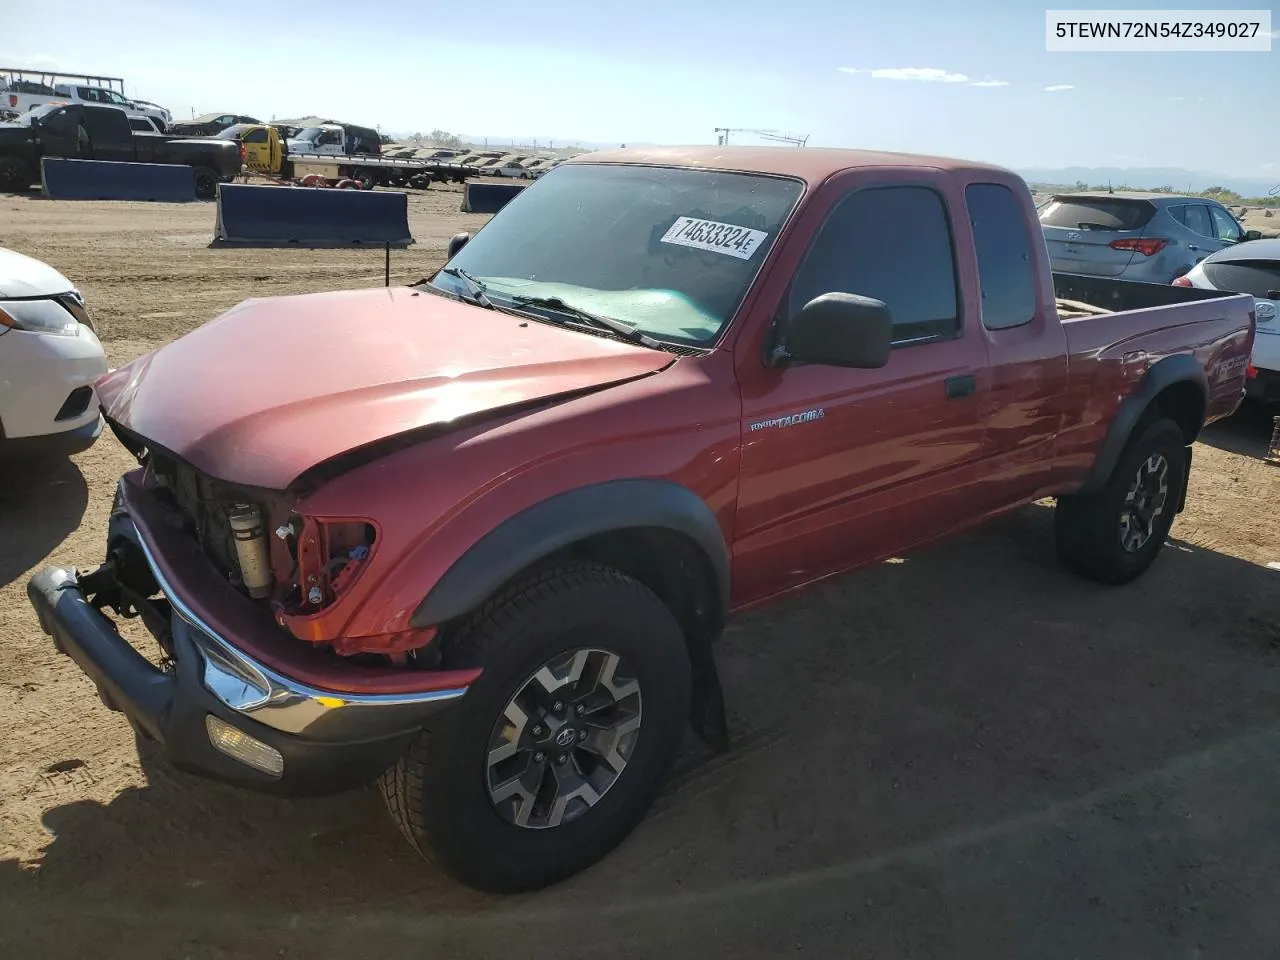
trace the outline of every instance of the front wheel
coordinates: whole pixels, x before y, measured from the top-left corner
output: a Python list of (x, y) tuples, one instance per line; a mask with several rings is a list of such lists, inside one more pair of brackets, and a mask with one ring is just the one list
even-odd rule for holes
[(29, 167), (22, 160), (11, 157), (0, 157), (0, 191), (15, 192), (24, 190), (30, 186), (33, 181)]
[(1179, 426), (1170, 419), (1154, 419), (1136, 433), (1123, 452), (1105, 486), (1094, 494), (1059, 497), (1055, 513), (1055, 542), (1059, 558), (1066, 567), (1089, 579), (1109, 585), (1125, 584), (1141, 576), (1155, 560), (1167, 539), (1187, 482), (1187, 454), (1185, 440)]
[(591, 563), (572, 563), (529, 575), (488, 603), (444, 651), (447, 667), (482, 666), (484, 671), (457, 707), (424, 730), (405, 755), (382, 777), (381, 788), (390, 812), (413, 847), (461, 882), (489, 892), (511, 893), (548, 886), (581, 871), (613, 850), (643, 818), (679, 749), (689, 711), (692, 675), (682, 632), (670, 610), (646, 587), (616, 570)]

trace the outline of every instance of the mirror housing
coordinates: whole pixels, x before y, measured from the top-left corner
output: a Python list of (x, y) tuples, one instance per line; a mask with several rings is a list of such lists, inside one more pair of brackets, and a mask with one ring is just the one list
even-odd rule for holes
[(1262, 237), (1261, 231), (1256, 229), (1252, 230), (1246, 230), (1243, 235), (1243, 241), (1251, 241), (1261, 239)]
[(447, 258), (452, 259), (471, 238), (470, 232), (460, 232), (452, 237), (449, 242), (447, 250)]
[(823, 365), (867, 369), (881, 368), (888, 363), (892, 340), (892, 318), (888, 306), (882, 301), (849, 293), (833, 292), (815, 297), (784, 325), (777, 359)]

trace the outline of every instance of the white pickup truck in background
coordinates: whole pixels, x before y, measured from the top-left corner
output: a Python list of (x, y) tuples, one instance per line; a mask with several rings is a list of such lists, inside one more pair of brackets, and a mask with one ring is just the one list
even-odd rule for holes
[(164, 132), (173, 119), (168, 109), (149, 102), (126, 97), (123, 93), (124, 81), (120, 78), (67, 74), (19, 68), (0, 67), (0, 110), (10, 113), (25, 113), (33, 108), (47, 103), (74, 102), (103, 104), (121, 107), (131, 114), (145, 116), (154, 120), (160, 132)]

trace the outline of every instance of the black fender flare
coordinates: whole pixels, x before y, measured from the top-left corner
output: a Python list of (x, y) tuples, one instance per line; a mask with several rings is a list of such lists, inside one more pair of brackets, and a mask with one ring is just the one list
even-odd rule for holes
[(476, 609), (497, 589), (537, 561), (573, 543), (592, 536), (630, 528), (657, 527), (684, 534), (700, 546), (714, 572), (722, 613), (728, 613), (731, 580), (729, 551), (714, 513), (700, 496), (678, 483), (660, 479), (635, 478), (600, 482), (562, 492), (518, 512), (481, 537), (445, 572), (415, 609), (409, 622), (415, 629), (444, 623)]
[[(658, 528), (686, 535), (703, 553), (714, 575), (720, 610), (714, 620), (716, 633), (729, 612), (731, 580), (730, 553), (714, 513), (700, 496), (678, 483), (662, 479), (636, 478), (600, 482), (562, 492), (514, 514), (476, 541), (440, 578), (415, 609), (409, 621), (414, 628), (447, 623), (476, 609), (491, 595), (525, 569), (561, 549), (589, 537), (627, 529)], [(723, 693), (711, 649), (713, 638), (711, 630), (695, 629), (686, 635), (693, 674), (694, 691), (689, 717), (694, 730), (712, 749), (722, 753), (730, 749)]]
[[(1206, 405), (1209, 395), (1207, 377), (1199, 361), (1191, 354), (1176, 354), (1162, 359), (1153, 364), (1133, 391), (1122, 403), (1113, 419), (1085, 483), (1077, 492), (1081, 494), (1092, 494), (1105, 486), (1131, 436), (1157, 396), (1169, 387), (1182, 382), (1194, 383), (1199, 389)], [(1203, 423), (1203, 409), (1200, 418)]]

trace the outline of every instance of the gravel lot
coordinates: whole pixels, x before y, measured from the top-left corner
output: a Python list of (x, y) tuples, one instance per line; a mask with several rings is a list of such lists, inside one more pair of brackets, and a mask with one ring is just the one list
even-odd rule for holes
[[(20, 958), (493, 957), (762, 957), (801, 952), (823, 957), (1259, 958), (1280, 956), (1280, 775), (1280, 574), (1265, 565), (1280, 558), (1280, 470), (1262, 463), (1269, 425), (1247, 410), (1199, 442), (1189, 503), (1165, 555), (1139, 584), (1111, 591), (1075, 580), (1054, 565), (1049, 509), (1035, 505), (980, 532), (840, 580), (733, 624), (719, 651), (736, 740), (732, 754), (708, 760), (693, 744), (657, 809), (625, 845), (598, 867), (551, 891), (510, 899), (486, 898), (447, 882), (402, 844), (373, 789), (306, 803), (245, 794), (166, 769), (39, 631), (24, 594), (28, 572), (47, 560), (90, 566), (100, 558), (114, 480), (132, 462), (110, 437), (57, 469), (0, 473), (0, 957)], [(48, 261), (82, 284), (114, 365), (181, 335), (244, 298), (382, 284), (382, 253), (211, 250), (212, 206), (56, 202), (0, 196), (0, 243)], [(486, 218), (459, 213), (456, 188), (434, 189), (409, 200), (416, 247), (392, 255), (393, 282), (414, 282), (440, 262), (449, 236)]]

